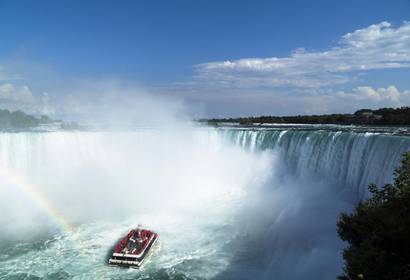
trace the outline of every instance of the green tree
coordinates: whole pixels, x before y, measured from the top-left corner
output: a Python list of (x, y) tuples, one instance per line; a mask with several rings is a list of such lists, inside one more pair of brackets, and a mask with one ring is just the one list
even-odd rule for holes
[(410, 152), (406, 152), (403, 156), (400, 166), (395, 170), (393, 184), (388, 184), (381, 188), (373, 184), (369, 185), (369, 190), (372, 195), (371, 198), (359, 203), (354, 212), (350, 214), (344, 213), (341, 216), (337, 226), (338, 233), (342, 240), (349, 242), (347, 247), (343, 252), (343, 256), (345, 261), (344, 274), (337, 279), (348, 280), (359, 279), (396, 280), (410, 279)]

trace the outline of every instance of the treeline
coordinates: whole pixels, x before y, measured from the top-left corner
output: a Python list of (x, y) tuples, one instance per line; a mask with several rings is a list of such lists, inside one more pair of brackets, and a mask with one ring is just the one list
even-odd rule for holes
[(277, 123), (284, 124), (339, 124), (348, 125), (352, 124), (359, 125), (410, 125), (410, 107), (403, 107), (399, 108), (383, 108), (375, 110), (367, 109), (362, 109), (357, 111), (353, 114), (339, 114), (317, 115), (278, 116), (264, 116), (252, 117), (224, 118), (202, 119), (200, 121), (213, 125), (217, 125), (220, 123), (238, 123), (242, 125), (267, 124)]
[(6, 109), (4, 110), (0, 109), (0, 129), (18, 129), (34, 127), (41, 125), (39, 124), (44, 124), (52, 122), (52, 121), (49, 117), (44, 115), (39, 118), (27, 114), (20, 110), (16, 111), (10, 111)]
[(342, 251), (345, 263), (344, 272), (338, 279), (343, 280), (352, 280), (375, 279), (379, 280), (410, 279), (410, 157), (410, 151), (403, 155), (401, 165), (395, 170), (393, 183), (378, 187), (372, 183), (369, 187), (370, 198), (360, 202), (352, 213), (343, 213), (340, 217), (337, 227), (338, 233), (342, 240), (347, 241), (347, 247)]

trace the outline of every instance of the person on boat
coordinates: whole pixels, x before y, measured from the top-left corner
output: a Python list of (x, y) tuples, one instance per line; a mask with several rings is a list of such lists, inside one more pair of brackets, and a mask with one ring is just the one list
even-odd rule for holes
[(138, 242), (139, 243), (141, 244), (142, 243), (148, 238), (144, 237), (146, 238), (142, 237), (141, 231), (142, 232), (140, 229), (137, 229), (135, 233), (129, 240), (133, 242), (134, 243)]
[(147, 238), (146, 234), (143, 234), (142, 230), (138, 229), (137, 232), (138, 239), (136, 240), (140, 243), (141, 243), (145, 242)]

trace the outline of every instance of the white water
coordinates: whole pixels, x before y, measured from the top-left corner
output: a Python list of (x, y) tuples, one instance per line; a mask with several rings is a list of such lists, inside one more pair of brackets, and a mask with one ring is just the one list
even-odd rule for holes
[[(33, 275), (42, 277), (52, 274), (90, 278), (110, 278), (114, 275), (135, 276), (153, 275), (162, 269), (167, 277), (173, 273), (185, 274), (190, 277), (200, 276), (209, 278), (224, 270), (229, 263), (232, 253), (222, 249), (230, 239), (223, 236), (224, 232), (234, 233), (232, 220), (236, 209), (240, 207), (243, 196), (247, 189), (268, 177), (270, 159), (251, 154), (238, 147), (222, 143), (215, 132), (199, 131), (180, 131), (176, 134), (170, 131), (143, 130), (134, 132), (102, 132), (6, 133), (0, 134), (0, 161), (3, 167), (12, 170), (37, 189), (71, 222), (77, 225), (74, 232), (61, 232), (53, 230), (53, 218), (36, 204), (29, 195), (20, 191), (6, 178), (0, 178), (2, 211), (0, 218), (3, 255), (0, 265), (0, 276), (10, 277), (14, 275)], [(139, 223), (147, 225), (160, 233), (162, 249), (142, 271), (109, 268), (104, 264), (107, 254), (118, 238)], [(15, 256), (7, 256), (8, 243), (12, 243)], [(33, 239), (40, 244), (32, 244)], [(69, 240), (74, 238), (76, 245)]]
[[(340, 252), (343, 245), (336, 236), (335, 225), (339, 212), (351, 209), (354, 202), (366, 195), (367, 182), (383, 183), (391, 180), (391, 171), (399, 161), (401, 153), (410, 148), (410, 141), (408, 137), (358, 133), (319, 131), (184, 129), (177, 132), (166, 130), (142, 130), (131, 132), (0, 133), (0, 165), (13, 171), (36, 188), (75, 225), (74, 232), (63, 232), (56, 227), (53, 219), (26, 194), (20, 191), (6, 178), (0, 178), (0, 202), (2, 206), (0, 217), (0, 278), (22, 278), (37, 277), (86, 279), (95, 278), (184, 279), (188, 278), (245, 279), (332, 279), (341, 271), (342, 263)], [(121, 235), (140, 222), (160, 232), (162, 246), (141, 271), (108, 268), (104, 263), (110, 248)]]
[(274, 150), (280, 153), (280, 157), (284, 161), (287, 172), (292, 173), (298, 176), (313, 175), (331, 180), (342, 188), (349, 189), (357, 199), (366, 196), (367, 185), (372, 182), (381, 185), (391, 181), (393, 172), (403, 153), (410, 149), (410, 138), (406, 136), (399, 136), (370, 132), (347, 132), (328, 130), (232, 130), (221, 130), (222, 135), (241, 146), (252, 150)]

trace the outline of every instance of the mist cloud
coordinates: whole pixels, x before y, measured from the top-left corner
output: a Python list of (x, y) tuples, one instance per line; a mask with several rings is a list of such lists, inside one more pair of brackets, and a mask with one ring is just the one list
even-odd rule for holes
[(72, 118), (83, 122), (96, 123), (100, 123), (115, 126), (133, 124), (146, 125), (172, 123), (187, 118), (185, 105), (181, 100), (169, 98), (165, 96), (157, 95), (151, 91), (135, 84), (129, 84), (116, 80), (97, 80), (93, 81), (82, 82), (58, 93), (61, 97), (54, 103), (55, 111), (68, 118)]

